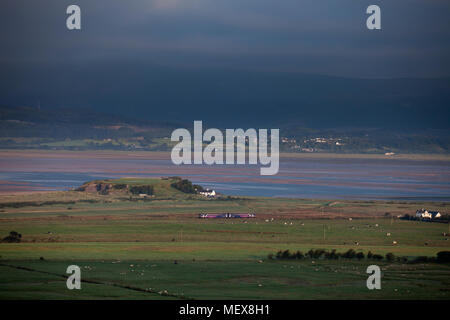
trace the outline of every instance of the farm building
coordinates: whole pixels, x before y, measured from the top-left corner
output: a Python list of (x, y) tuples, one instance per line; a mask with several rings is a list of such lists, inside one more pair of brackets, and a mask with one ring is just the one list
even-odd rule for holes
[(425, 209), (422, 208), (422, 209), (416, 211), (416, 216), (417, 218), (432, 219), (440, 218), (441, 216), (441, 214), (437, 211), (429, 211)]
[(216, 195), (216, 194), (215, 190), (206, 190), (202, 192), (200, 192), (198, 193), (206, 197), (215, 197)]

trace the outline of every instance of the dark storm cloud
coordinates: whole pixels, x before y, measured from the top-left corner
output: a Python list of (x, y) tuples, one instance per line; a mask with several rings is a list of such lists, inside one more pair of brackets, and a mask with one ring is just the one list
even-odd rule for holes
[[(359, 112), (363, 114), (384, 107), (387, 113), (392, 108), (409, 109), (407, 113), (421, 119), (429, 108), (435, 108), (434, 119), (447, 119), (448, 79), (424, 83), (351, 82), (338, 78), (322, 78), (303, 76), (309, 74), (353, 78), (450, 77), (450, 2), (445, 0), (354, 1), (350, 0), (133, 0), (2, 0), (0, 7), (0, 104), (16, 105), (21, 104), (35, 105), (38, 101), (47, 106), (82, 106), (123, 113), (129, 112), (149, 118), (200, 117), (216, 117), (209, 109), (244, 112), (242, 119), (263, 118), (272, 119), (271, 108), (276, 108), (293, 119), (307, 114), (312, 118), (328, 114), (331, 122)], [(366, 9), (369, 4), (379, 4), (382, 10), (382, 31), (370, 31), (365, 27)], [(65, 25), (66, 9), (69, 4), (78, 4), (82, 11), (82, 31), (68, 31)], [(382, 119), (375, 114), (370, 120)], [(374, 93), (378, 100), (372, 102)], [(378, 87), (372, 90), (372, 83)]]
[[(233, 0), (224, 1), (202, 0), (140, 0), (120, 1), (108, 0), (82, 1), (38, 1), (9, 0), (2, 1), (0, 13), (2, 45), (1, 62), (18, 62), (91, 61), (107, 59), (130, 59), (138, 57), (152, 63), (171, 66), (222, 66), (263, 70), (277, 70), (340, 75), (357, 77), (450, 76), (450, 47), (449, 43), (450, 33), (450, 1), (422, 0), (376, 1), (382, 8), (382, 31), (370, 31), (365, 28), (365, 8), (374, 1), (328, 0), (315, 1)], [(73, 2), (82, 8), (82, 31), (78, 33), (65, 30), (65, 8)]]

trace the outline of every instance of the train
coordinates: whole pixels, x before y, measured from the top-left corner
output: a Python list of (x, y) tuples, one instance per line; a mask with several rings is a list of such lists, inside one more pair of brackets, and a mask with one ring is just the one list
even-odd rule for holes
[(255, 214), (251, 213), (230, 213), (212, 214), (200, 213), (198, 217), (203, 219), (212, 218), (220, 218), (224, 219), (237, 218), (255, 218)]

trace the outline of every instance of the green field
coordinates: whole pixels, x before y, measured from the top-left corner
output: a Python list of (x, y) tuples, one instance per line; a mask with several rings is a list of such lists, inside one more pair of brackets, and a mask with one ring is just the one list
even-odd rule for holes
[[(450, 299), (450, 268), (448, 264), (426, 263), (407, 263), (382, 261), (338, 259), (270, 260), (268, 254), (283, 250), (306, 252), (310, 249), (335, 249), (339, 252), (344, 252), (351, 248), (366, 255), (368, 251), (383, 255), (390, 252), (412, 260), (418, 256), (435, 256), (438, 251), (449, 251), (448, 224), (400, 220), (397, 215), (414, 213), (417, 208), (431, 206), (443, 212), (448, 209), (448, 203), (427, 203), (305, 200), (257, 198), (238, 198), (206, 199), (196, 195), (182, 193), (170, 187), (170, 180), (121, 180), (113, 183), (140, 184), (154, 184), (155, 195), (144, 199), (117, 193), (102, 195), (75, 191), (0, 197), (0, 235), (3, 239), (13, 230), (23, 234), (21, 243), (0, 243), (0, 299), (299, 299)], [(199, 212), (253, 212), (257, 216), (253, 219), (206, 220), (197, 218)], [(374, 263), (382, 267), (382, 290), (369, 291), (366, 287), (366, 267)], [(65, 285), (65, 269), (72, 264), (80, 265), (82, 273), (82, 290), (68, 290)]]

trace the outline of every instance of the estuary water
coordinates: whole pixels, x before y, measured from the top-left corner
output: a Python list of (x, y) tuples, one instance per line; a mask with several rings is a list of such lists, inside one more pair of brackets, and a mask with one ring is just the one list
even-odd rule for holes
[(279, 173), (274, 176), (260, 176), (259, 166), (249, 165), (233, 165), (207, 166), (189, 165), (175, 166), (170, 160), (158, 159), (148, 159), (142, 156), (137, 157), (132, 154), (113, 156), (98, 156), (94, 154), (73, 157), (40, 153), (24, 156), (7, 155), (0, 159), (0, 192), (4, 193), (61, 190), (68, 190), (76, 187), (89, 180), (125, 177), (157, 177), (177, 175), (227, 195), (329, 199), (393, 200), (450, 201), (450, 161), (382, 159), (281, 159)]

